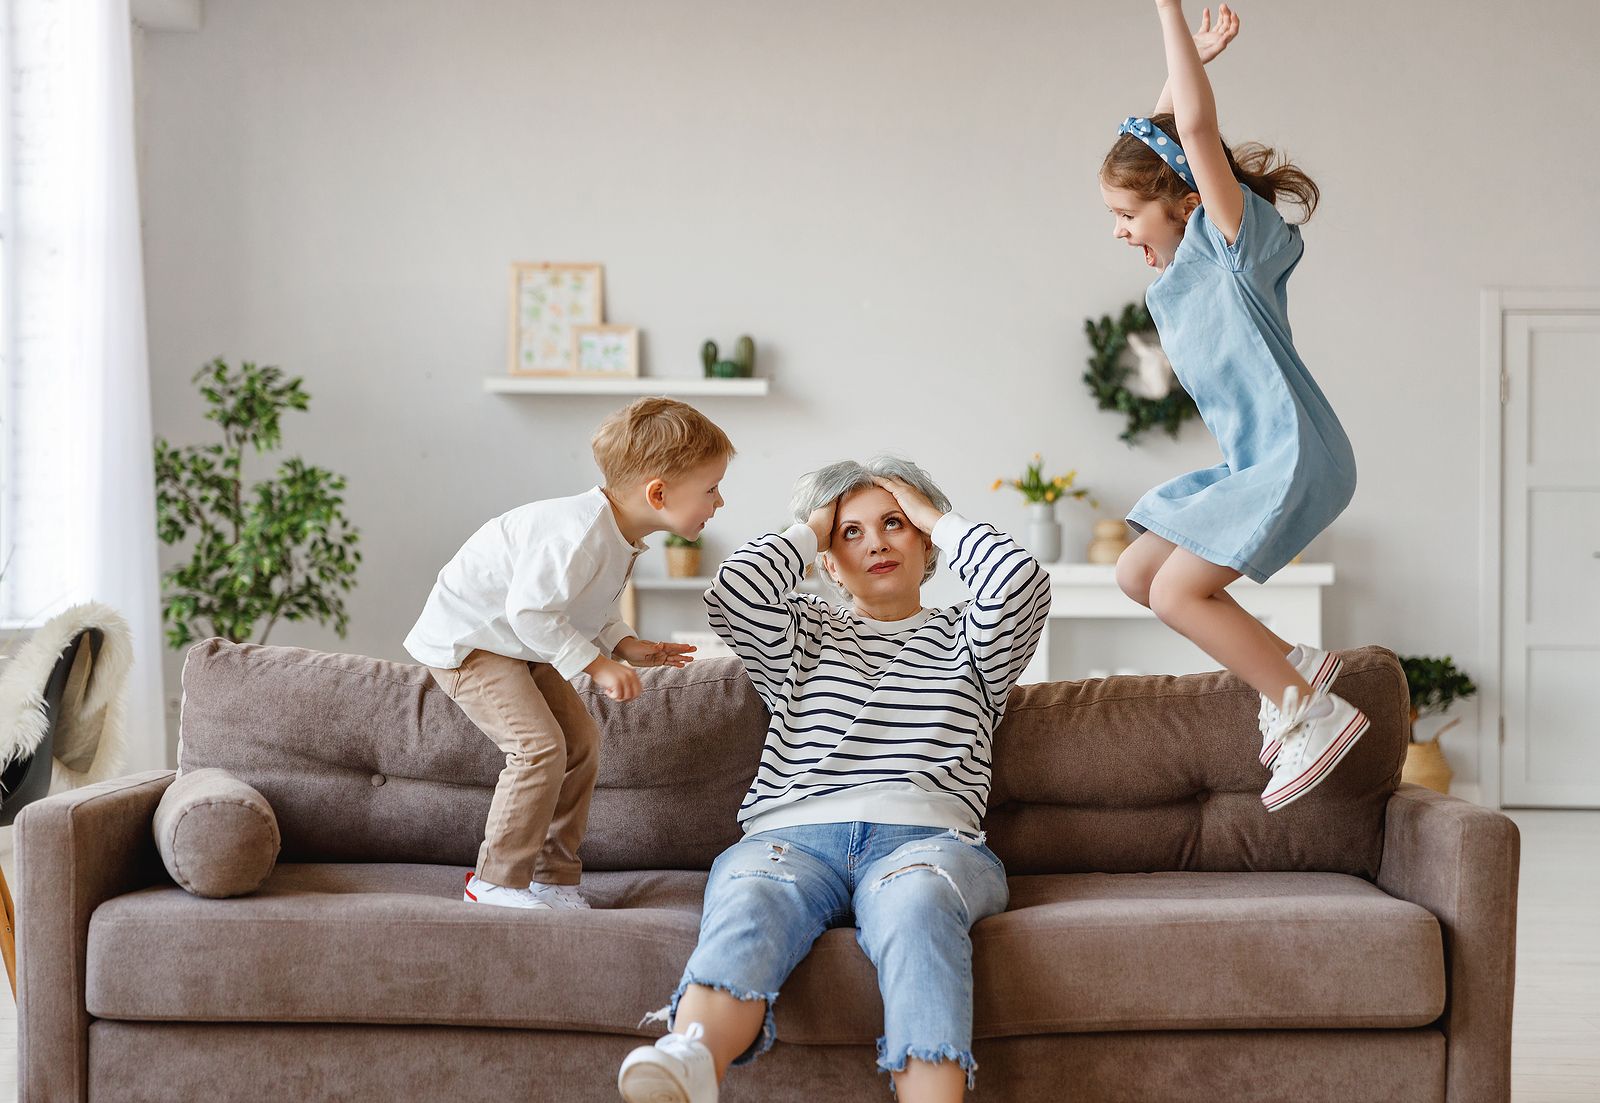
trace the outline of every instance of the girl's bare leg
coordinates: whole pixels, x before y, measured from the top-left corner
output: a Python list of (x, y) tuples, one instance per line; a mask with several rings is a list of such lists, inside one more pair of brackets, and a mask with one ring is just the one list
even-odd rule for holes
[(1133, 600), (1147, 608), (1150, 604), (1150, 588), (1161, 566), (1176, 548), (1174, 544), (1150, 532), (1144, 532), (1121, 552), (1115, 566), (1115, 578), (1122, 591)]
[(1223, 591), (1241, 575), (1237, 571), (1208, 562), (1183, 549), (1177, 547), (1163, 560), (1150, 587), (1150, 606), (1164, 623), (1189, 639), (1217, 661), (1275, 703), (1281, 703), (1285, 689), (1295, 687), (1303, 698), (1310, 696), (1311, 688), (1287, 660), (1289, 645), (1270, 632)]
[(704, 1032), (703, 1042), (713, 1055), (717, 1081), (721, 1083), (731, 1062), (745, 1052), (761, 1033), (767, 1006), (764, 1000), (740, 1000), (725, 991), (699, 985), (690, 985), (681, 996), (671, 1029), (680, 1032), (691, 1023), (700, 1023)]
[[(1147, 608), (1150, 604), (1150, 589), (1156, 575), (1176, 548), (1174, 544), (1149, 532), (1140, 535), (1119, 557), (1116, 567), (1116, 576), (1119, 586), (1131, 598)], [(1277, 636), (1239, 606), (1235, 599), (1224, 589), (1213, 595), (1220, 600), (1233, 605), (1241, 615), (1249, 617), (1270, 639), (1281, 654), (1287, 655), (1292, 649), (1293, 645)]]
[(959, 1103), (964, 1099), (967, 1074), (955, 1061), (926, 1062), (916, 1058), (908, 1058), (905, 1070), (892, 1074), (900, 1103)]

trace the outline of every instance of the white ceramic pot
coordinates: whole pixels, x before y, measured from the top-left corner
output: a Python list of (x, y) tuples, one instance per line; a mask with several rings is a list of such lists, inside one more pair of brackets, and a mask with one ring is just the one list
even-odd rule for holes
[(1055, 502), (1037, 502), (1029, 504), (1029, 519), (1027, 549), (1040, 563), (1054, 563), (1061, 557), (1062, 528), (1055, 518)]

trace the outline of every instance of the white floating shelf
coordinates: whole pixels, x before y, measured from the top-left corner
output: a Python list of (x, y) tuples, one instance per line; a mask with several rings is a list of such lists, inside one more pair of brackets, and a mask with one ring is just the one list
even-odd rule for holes
[(665, 395), (710, 397), (760, 397), (768, 394), (769, 380), (765, 378), (713, 379), (690, 377), (645, 377), (614, 379), (587, 379), (579, 377), (540, 377), (503, 375), (484, 378), (484, 390), (489, 393), (508, 394), (573, 395)]
[(636, 588), (642, 590), (695, 590), (702, 591), (708, 588), (714, 580), (710, 577), (658, 577), (634, 577), (631, 581)]

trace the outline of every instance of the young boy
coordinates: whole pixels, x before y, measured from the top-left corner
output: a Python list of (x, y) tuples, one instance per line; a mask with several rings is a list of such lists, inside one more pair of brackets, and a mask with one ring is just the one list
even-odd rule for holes
[(598, 730), (568, 680), (585, 671), (612, 700), (627, 701), (640, 693), (639, 677), (628, 667), (685, 666), (693, 646), (639, 640), (620, 618), (617, 603), (646, 535), (663, 530), (694, 539), (723, 502), (718, 485), (735, 450), (722, 430), (692, 407), (670, 399), (650, 396), (611, 415), (598, 427), (591, 444), (605, 484), (577, 496), (529, 503), (483, 524), (442, 570), (404, 647), (507, 757), (492, 800), (476, 868), (467, 878), (464, 901), (533, 909), (588, 908), (575, 888), (582, 872), (578, 854), (597, 771)]

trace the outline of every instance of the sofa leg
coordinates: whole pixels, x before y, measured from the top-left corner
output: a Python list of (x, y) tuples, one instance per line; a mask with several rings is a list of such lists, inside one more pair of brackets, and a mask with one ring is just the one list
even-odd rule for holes
[(16, 984), (14, 910), (12, 898), (3, 871), (0, 869), (0, 904), (3, 904), (3, 931), (0, 931), (0, 954), (3, 958), (13, 998), (15, 1002)]

